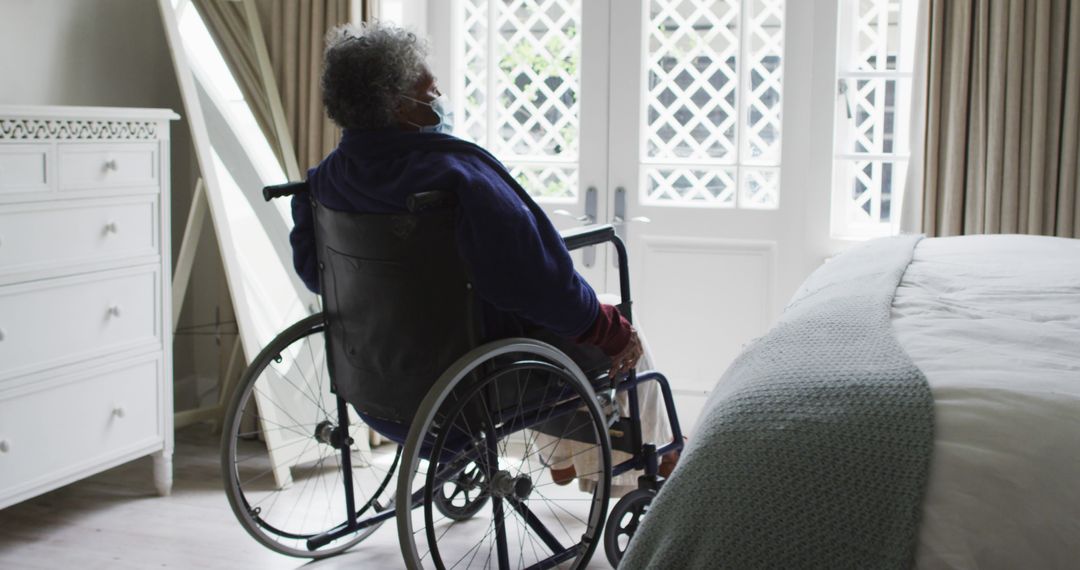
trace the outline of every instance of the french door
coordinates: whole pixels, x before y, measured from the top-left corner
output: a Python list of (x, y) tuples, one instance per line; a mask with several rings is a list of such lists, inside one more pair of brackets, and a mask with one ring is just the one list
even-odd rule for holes
[[(746, 343), (766, 332), (797, 285), (822, 258), (828, 225), (807, 221), (811, 213), (828, 218), (831, 129), (832, 87), (835, 35), (814, 33), (814, 21), (835, 21), (835, 0), (454, 0), (449, 10), (450, 26), (428, 21), (440, 83), (456, 104), (456, 134), (487, 147), (503, 160), (561, 229), (592, 223), (614, 223), (629, 248), (635, 317), (648, 340), (658, 368), (671, 378), (684, 426), (691, 428), (710, 390)], [(618, 292), (613, 250), (598, 248), (574, 254), (578, 269), (598, 291)], [(830, 79), (812, 84), (815, 68)]]

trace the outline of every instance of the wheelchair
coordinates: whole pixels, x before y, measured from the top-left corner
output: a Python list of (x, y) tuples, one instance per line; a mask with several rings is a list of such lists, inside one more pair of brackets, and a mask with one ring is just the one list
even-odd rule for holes
[[(682, 449), (683, 440), (667, 378), (654, 371), (610, 379), (604, 371), (588, 375), (565, 351), (535, 338), (515, 337), (480, 343), (482, 326), (468, 273), (458, 256), (454, 234), (454, 195), (440, 191), (410, 195), (407, 214), (377, 215), (333, 211), (312, 200), (323, 309), (288, 327), (257, 355), (246, 370), (228, 408), (223, 431), (221, 463), (229, 503), (243, 528), (262, 545), (287, 556), (319, 558), (340, 554), (362, 542), (386, 522), (394, 518), (404, 564), (410, 568), (498, 567), (521, 568), (586, 567), (602, 539), (608, 561), (615, 567), (663, 480), (658, 474), (659, 457)], [(610, 225), (584, 227), (562, 236), (569, 250), (612, 243), (618, 255), (622, 314), (632, 318), (626, 249)], [(659, 445), (642, 441), (638, 386), (656, 381), (665, 405), (673, 439)], [(612, 476), (642, 469), (637, 488), (621, 498), (608, 514)], [(551, 466), (570, 460), (577, 468), (577, 487), (552, 479)], [(267, 187), (262, 191), (266, 200), (308, 192), (304, 182)], [(390, 445), (369, 446), (367, 429), (386, 431), (385, 426), (402, 426)], [(612, 450), (624, 452), (630, 458), (613, 465)], [(624, 393), (626, 416), (615, 398)]]

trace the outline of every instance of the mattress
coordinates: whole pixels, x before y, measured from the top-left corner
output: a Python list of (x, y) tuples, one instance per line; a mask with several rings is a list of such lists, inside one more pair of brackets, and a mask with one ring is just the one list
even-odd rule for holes
[(1027, 236), (969, 236), (922, 240), (893, 298), (892, 323), (899, 343), (928, 380), (935, 402), (935, 440), (916, 557), (918, 568), (1080, 568), (1080, 240)]

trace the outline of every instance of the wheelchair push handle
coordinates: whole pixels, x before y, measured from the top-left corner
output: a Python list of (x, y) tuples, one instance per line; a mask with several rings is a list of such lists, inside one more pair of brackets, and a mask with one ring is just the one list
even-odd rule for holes
[(429, 191), (409, 195), (406, 199), (406, 206), (410, 213), (421, 213), (426, 211), (446, 209), (457, 205), (457, 197), (454, 193), (445, 191)]
[(262, 192), (264, 199), (268, 202), (276, 198), (284, 197), (307, 192), (307, 181), (301, 181), (299, 182), (290, 182), (282, 184), (268, 186), (264, 187)]
[(614, 226), (610, 224), (598, 225), (584, 226), (560, 233), (568, 250), (573, 250), (595, 245), (599, 245), (609, 241), (616, 237)]

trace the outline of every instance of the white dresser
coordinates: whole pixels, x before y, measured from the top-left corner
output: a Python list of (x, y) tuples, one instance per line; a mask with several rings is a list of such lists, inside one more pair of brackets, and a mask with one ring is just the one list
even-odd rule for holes
[(178, 118), (172, 111), (152, 109), (0, 106), (0, 508), (4, 507), (141, 456), (154, 454), (154, 482), (160, 494), (168, 494), (172, 481), (172, 396), (169, 197), (169, 121)]

